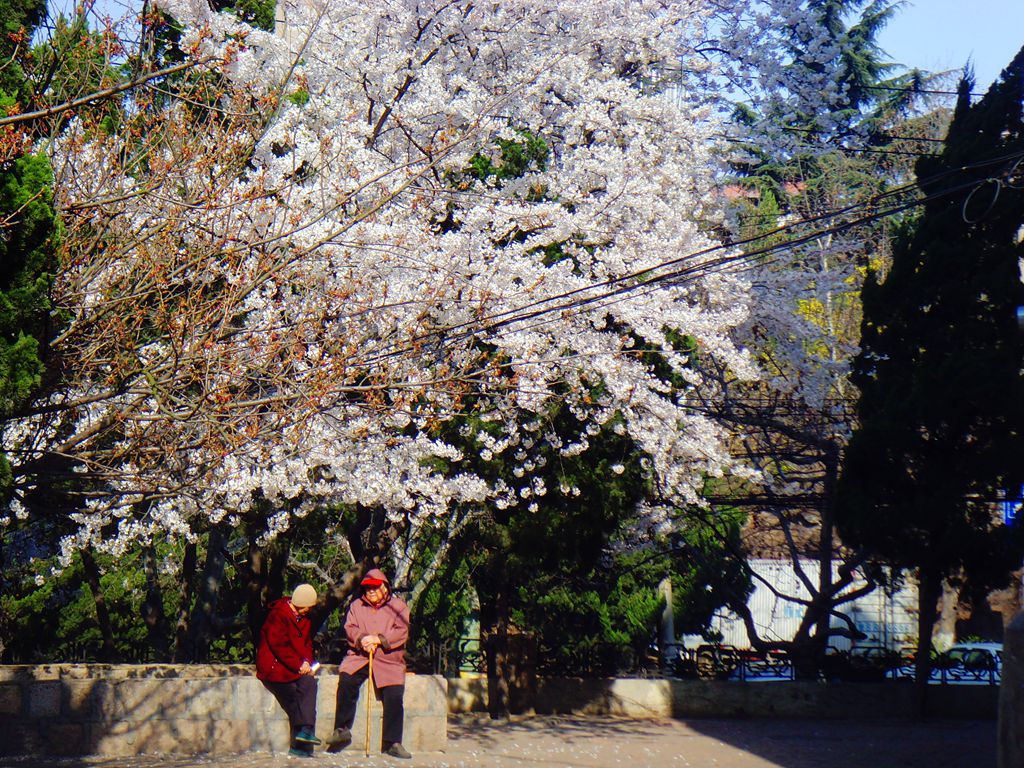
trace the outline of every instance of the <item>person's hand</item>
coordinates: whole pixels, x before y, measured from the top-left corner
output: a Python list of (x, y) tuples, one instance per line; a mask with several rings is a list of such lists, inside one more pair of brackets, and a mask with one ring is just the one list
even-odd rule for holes
[(364, 652), (369, 653), (374, 652), (380, 644), (380, 638), (376, 635), (367, 635), (362, 638), (361, 643)]
[(300, 666), (299, 671), (300, 675), (313, 675), (313, 671), (308, 661), (304, 660)]

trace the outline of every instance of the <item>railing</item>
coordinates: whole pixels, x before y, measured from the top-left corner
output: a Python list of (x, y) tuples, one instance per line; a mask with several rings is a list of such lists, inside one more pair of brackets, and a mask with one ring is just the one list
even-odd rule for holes
[[(707, 644), (697, 648), (681, 650), (673, 671), (674, 676), (754, 682), (796, 680), (795, 668), (791, 658), (783, 651), (763, 653), (726, 646)], [(846, 651), (830, 651), (823, 659), (817, 673), (819, 679), (836, 682), (859, 682), (912, 681), (915, 675), (913, 655), (878, 646), (862, 646)], [(956, 685), (999, 685), (1001, 680), (1001, 659), (999, 651), (987, 648), (966, 648), (954, 647), (949, 652), (934, 655), (929, 683)]]
[(731, 679), (743, 681), (778, 681), (795, 679), (793, 663), (784, 652), (761, 653), (751, 650), (743, 650), (730, 646), (706, 644), (694, 649), (680, 649), (673, 671), (674, 676), (683, 678), (692, 677), (703, 679)]
[[(929, 684), (968, 685), (999, 685), (1001, 681), (1002, 661), (1000, 649), (955, 647), (945, 653), (935, 654), (932, 659)], [(901, 665), (892, 671), (891, 679), (913, 681), (915, 675), (913, 655), (908, 654)]]
[[(585, 643), (550, 647), (537, 644), (530, 636), (515, 635), (508, 652), (519, 671), (542, 676), (589, 677), (666, 677), (763, 682), (796, 680), (794, 661), (784, 651), (761, 652), (724, 645), (706, 644), (693, 648), (676, 647), (670, 650), (671, 664), (663, 665), (657, 648), (650, 647), (641, 652), (627, 646), (603, 643)], [(813, 674), (822, 681), (841, 682), (913, 681), (915, 674), (913, 654), (877, 646), (862, 646), (842, 651), (829, 649)], [(487, 639), (460, 638), (413, 643), (406, 652), (410, 671), (456, 678), (462, 673), (487, 674)], [(943, 685), (999, 685), (1001, 681), (1001, 652), (998, 644), (980, 644), (982, 648), (967, 644), (933, 656), (929, 683)], [(248, 644), (215, 643), (210, 650), (209, 663), (252, 663), (252, 650)], [(333, 638), (317, 637), (317, 657), (329, 662), (339, 662), (342, 654)], [(84, 644), (68, 647), (66, 663), (97, 661), (95, 648)], [(128, 663), (151, 663), (159, 661), (149, 648), (122, 650), (120, 661)], [(7, 663), (26, 663), (32, 660), (10, 659)]]
[[(521, 636), (510, 636), (509, 653), (515, 665), (529, 667), (531, 673), (543, 676), (594, 677), (662, 677), (656, 653), (639, 654), (627, 646), (604, 643), (550, 646), (537, 644), (533, 638)], [(447, 640), (412, 643), (407, 653), (409, 668), (414, 672), (456, 676), (461, 672), (486, 673), (487, 639), (461, 638), (455, 641)]]

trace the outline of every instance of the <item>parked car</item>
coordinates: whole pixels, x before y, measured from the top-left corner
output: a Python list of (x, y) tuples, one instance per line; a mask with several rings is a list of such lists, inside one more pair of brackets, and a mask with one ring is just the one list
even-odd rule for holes
[[(1001, 680), (1003, 645), (997, 642), (961, 642), (942, 652), (933, 649), (929, 684), (953, 684), (998, 685)], [(904, 665), (890, 673), (890, 677), (903, 680), (914, 680), (914, 648), (906, 651)]]
[(957, 644), (938, 656), (934, 664), (935, 668), (930, 683), (938, 676), (938, 682), (952, 684), (997, 684), (1001, 681), (1002, 659), (1002, 644), (991, 642), (970, 642)]

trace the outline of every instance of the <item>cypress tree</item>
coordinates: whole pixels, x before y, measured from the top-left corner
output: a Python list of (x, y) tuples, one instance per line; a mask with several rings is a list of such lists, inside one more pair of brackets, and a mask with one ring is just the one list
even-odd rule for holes
[(839, 488), (838, 519), (844, 542), (866, 547), (888, 562), (917, 571), (920, 594), (918, 676), (919, 704), (923, 708), (930, 640), (943, 578), (964, 574), (977, 585), (995, 586), (1018, 563), (1007, 528), (994, 519), (993, 503), (1005, 489), (1019, 489), (1024, 470), (1024, 379), (1020, 373), (1024, 340), (1016, 328), (1015, 310), (1024, 300), (1018, 261), (1024, 254), (1024, 161), (1024, 49), (979, 104), (969, 104), (973, 78), (965, 75), (943, 155), (920, 158), (916, 168), (919, 186), (928, 199), (917, 222), (909, 225), (894, 249), (892, 267), (884, 281), (870, 275), (863, 292), (862, 349), (855, 362), (853, 380), (860, 390), (859, 425), (848, 447)]
[[(16, 128), (7, 128), (4, 147), (15, 147), (0, 158), (0, 418), (5, 418), (25, 400), (39, 383), (42, 375), (41, 344), (46, 336), (50, 312), (49, 297), (53, 267), (53, 239), (58, 228), (52, 204), (52, 174), (46, 157), (16, 152), (21, 139)], [(32, 29), (45, 14), (45, 3), (37, 0), (0, 0), (0, 16), (3, 35), (0, 39), (0, 60), (8, 63), (0, 69), (0, 108), (6, 113), (24, 108), (31, 101), (31, 87), (20, 65), (29, 44)], [(0, 499), (10, 490), (10, 471), (6, 457), (0, 452)]]

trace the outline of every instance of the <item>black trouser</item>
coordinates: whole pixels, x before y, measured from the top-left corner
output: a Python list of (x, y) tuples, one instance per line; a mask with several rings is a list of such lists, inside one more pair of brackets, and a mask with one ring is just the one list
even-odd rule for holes
[(264, 686), (273, 694), (287, 715), (290, 723), (292, 740), (300, 728), (308, 727), (312, 732), (315, 728), (316, 715), (317, 679), (308, 675), (303, 675), (293, 682), (274, 682), (262, 681)]
[[(340, 673), (337, 692), (335, 715), (335, 728), (351, 729), (354, 721), (359, 692), (362, 683), (368, 679), (369, 669), (368, 665), (352, 674)], [(383, 716), (382, 739), (385, 745), (402, 742), (404, 715), (404, 685), (392, 685), (378, 688), (379, 696), (383, 705)]]

